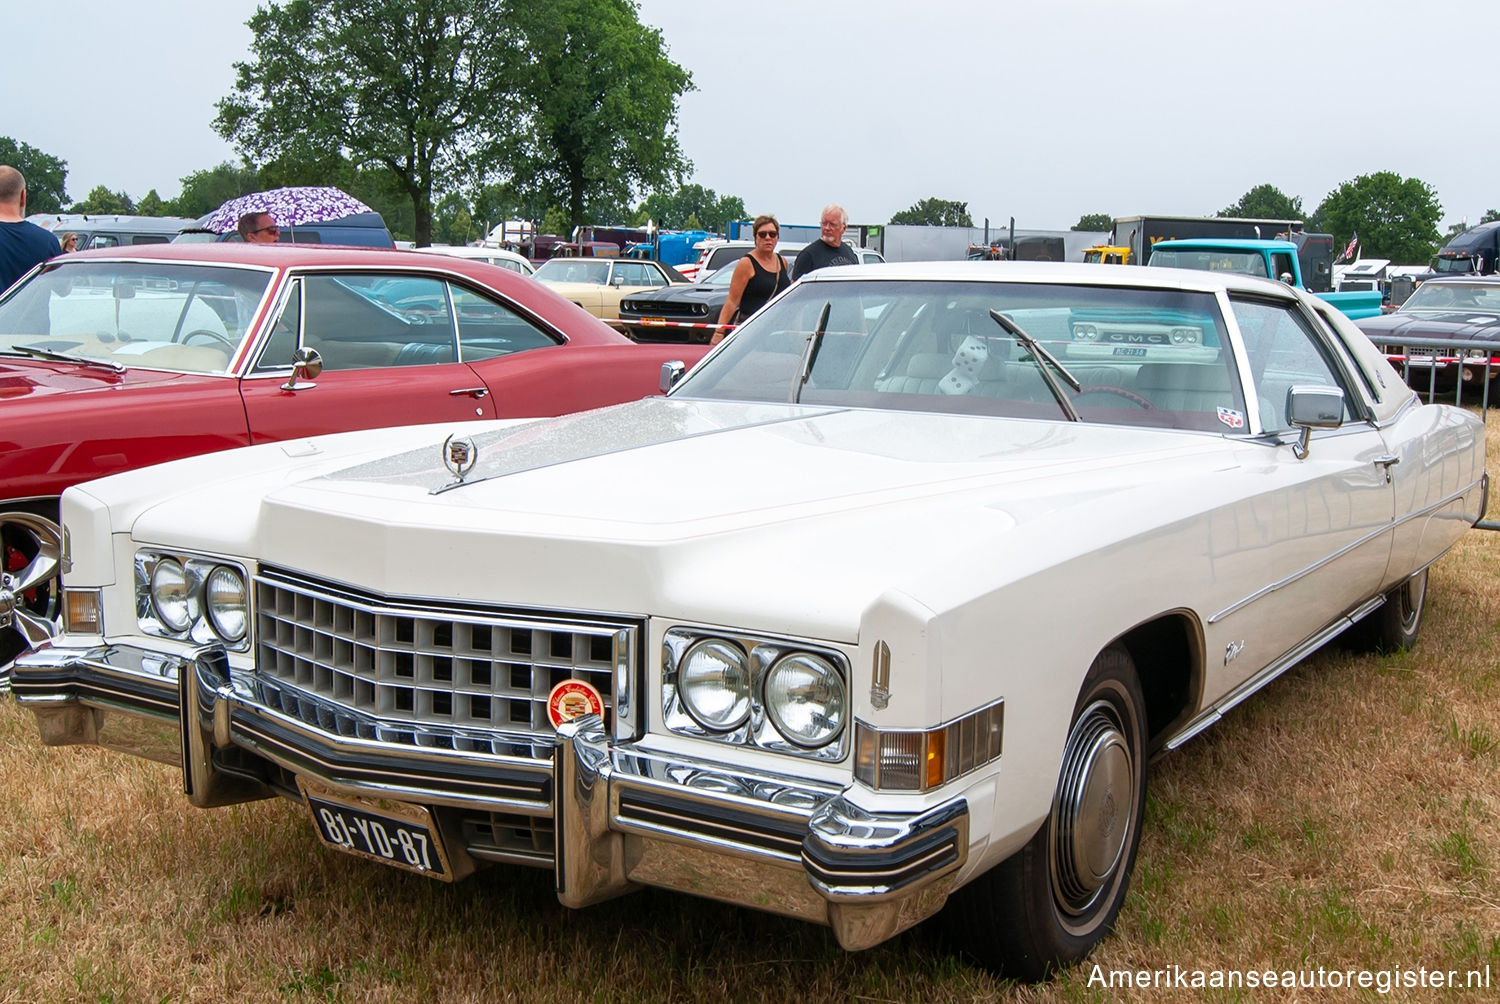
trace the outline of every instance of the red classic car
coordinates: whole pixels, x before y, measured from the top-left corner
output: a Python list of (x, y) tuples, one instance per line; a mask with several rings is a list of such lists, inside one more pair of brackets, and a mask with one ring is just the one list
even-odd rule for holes
[(664, 361), (696, 362), (704, 347), (637, 345), (544, 286), (487, 263), (435, 255), (329, 247), (220, 243), (159, 245), (87, 252), (57, 257), (8, 291), (0, 308), (0, 683), (15, 655), (51, 634), (58, 560), (57, 500), (64, 487), (103, 475), (219, 449), (363, 428), (486, 418), (553, 416), (657, 394)]

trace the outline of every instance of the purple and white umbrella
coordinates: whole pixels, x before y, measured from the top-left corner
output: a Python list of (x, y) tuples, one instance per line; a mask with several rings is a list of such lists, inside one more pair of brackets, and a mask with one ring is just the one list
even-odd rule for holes
[(370, 207), (335, 186), (287, 187), (252, 193), (227, 201), (202, 220), (202, 226), (217, 233), (227, 233), (235, 230), (239, 220), (245, 213), (262, 212), (269, 214), (278, 227), (291, 227), (339, 219), (353, 214), (373, 211)]

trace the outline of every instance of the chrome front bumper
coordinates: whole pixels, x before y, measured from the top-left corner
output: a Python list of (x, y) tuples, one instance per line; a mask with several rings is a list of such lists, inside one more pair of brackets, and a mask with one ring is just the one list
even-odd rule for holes
[[(90, 649), (46, 648), (17, 660), (13, 682), (14, 697), (35, 715), (43, 741), (50, 745), (93, 744), (181, 766), (184, 790), (194, 806), (210, 807), (277, 795), (299, 798), (292, 778), (300, 776), (344, 794), (427, 806), (451, 821), (443, 829), (462, 877), (481, 859), (553, 867), (559, 900), (569, 907), (581, 907), (649, 885), (830, 925), (845, 949), (870, 947), (934, 914), (943, 905), (969, 852), (969, 808), (962, 797), (913, 814), (871, 814), (849, 799), (849, 789), (770, 772), (756, 773), (610, 741), (598, 716), (588, 716), (562, 725), (550, 761), (399, 745), (322, 732), (260, 703), (215, 646), (176, 656), (122, 645)], [(466, 843), (455, 816), (468, 812), (528, 819), (551, 844), (531, 851), (502, 851)]]

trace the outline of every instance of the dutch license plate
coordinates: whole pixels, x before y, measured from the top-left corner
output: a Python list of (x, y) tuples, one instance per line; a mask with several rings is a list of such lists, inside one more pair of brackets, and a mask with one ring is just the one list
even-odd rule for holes
[(663, 325), (666, 323), (665, 318), (661, 317), (643, 317), (640, 319), (642, 324)]
[(298, 785), (310, 810), (320, 839), (335, 849), (446, 881), (452, 877), (444, 847), (427, 808), (398, 802), (358, 798), (326, 791), (320, 785), (298, 776)]

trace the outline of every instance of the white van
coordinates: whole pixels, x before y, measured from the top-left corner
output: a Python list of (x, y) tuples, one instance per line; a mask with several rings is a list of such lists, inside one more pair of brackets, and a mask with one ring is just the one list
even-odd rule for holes
[(169, 243), (184, 229), (195, 225), (192, 219), (177, 217), (159, 217), (107, 214), (58, 213), (54, 214), (32, 214), (27, 220), (52, 232), (60, 239), (65, 233), (72, 232), (78, 235), (77, 250), (146, 244)]

